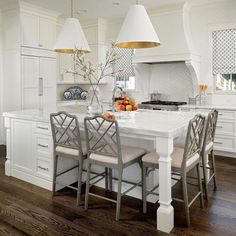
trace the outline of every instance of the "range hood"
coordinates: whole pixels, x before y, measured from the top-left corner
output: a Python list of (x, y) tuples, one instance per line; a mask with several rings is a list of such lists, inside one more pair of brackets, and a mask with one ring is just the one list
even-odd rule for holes
[(197, 90), (199, 79), (199, 71), (200, 57), (195, 52), (194, 47), (191, 40), (190, 28), (189, 24), (190, 8), (188, 3), (182, 3), (172, 7), (168, 9), (161, 9), (154, 13), (150, 13), (150, 17), (153, 24), (160, 37), (161, 45), (155, 48), (141, 49), (136, 49), (133, 59), (133, 63), (138, 64), (140, 63), (147, 64), (178, 63), (180, 62), (185, 63), (189, 70), (190, 71), (193, 83), (193, 87)]

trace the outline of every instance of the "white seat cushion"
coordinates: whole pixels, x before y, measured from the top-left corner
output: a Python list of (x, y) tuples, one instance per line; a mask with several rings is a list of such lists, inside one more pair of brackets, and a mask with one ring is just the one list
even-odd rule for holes
[(206, 145), (205, 152), (208, 153), (213, 147), (213, 142), (212, 141)]
[[(63, 154), (74, 156), (79, 156), (79, 150), (67, 147), (59, 146), (56, 147), (56, 152)], [(83, 155), (86, 155), (87, 151), (86, 142), (84, 141), (82, 141), (82, 147)]]
[[(145, 150), (140, 148), (132, 147), (123, 146), (121, 147), (122, 153), (122, 159), (124, 164), (129, 162), (139, 157), (140, 157), (145, 154)], [(118, 158), (114, 157), (111, 157), (103, 155), (93, 153), (90, 155), (90, 159), (106, 163), (113, 164), (118, 164)]]
[[(171, 155), (172, 160), (171, 163), (172, 167), (181, 168), (183, 158), (184, 150), (185, 149), (181, 148), (175, 147), (173, 152)], [(159, 164), (159, 155), (155, 152), (151, 152), (142, 157), (142, 161), (145, 162), (153, 164)], [(195, 154), (195, 155), (187, 160), (187, 167), (194, 163), (195, 161), (199, 159), (199, 154)]]

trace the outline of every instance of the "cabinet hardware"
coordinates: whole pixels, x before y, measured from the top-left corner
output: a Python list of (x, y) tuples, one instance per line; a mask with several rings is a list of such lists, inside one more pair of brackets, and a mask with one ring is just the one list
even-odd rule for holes
[(43, 96), (43, 78), (41, 77), (39, 77), (38, 84), (38, 96)]
[(49, 171), (49, 168), (45, 168), (45, 167), (38, 166), (38, 168), (45, 171)]
[(221, 126), (215, 126), (218, 128), (224, 128)]
[(223, 114), (222, 113), (218, 113), (218, 115), (222, 116)]
[(220, 145), (224, 143), (215, 141), (214, 144), (220, 144)]
[(48, 148), (48, 145), (39, 144), (37, 145), (44, 148)]
[(49, 130), (47, 127), (37, 126), (37, 128), (44, 130)]
[(43, 45), (42, 44), (38, 44), (39, 47), (43, 47)]

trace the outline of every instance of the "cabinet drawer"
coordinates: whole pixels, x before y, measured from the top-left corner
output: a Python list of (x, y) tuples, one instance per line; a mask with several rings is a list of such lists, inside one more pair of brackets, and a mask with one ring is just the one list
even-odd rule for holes
[(41, 123), (37, 122), (35, 125), (35, 133), (47, 135), (51, 135), (51, 128), (49, 123)]
[(235, 122), (233, 121), (224, 121), (220, 120), (217, 122), (216, 131), (216, 135), (218, 134), (229, 135), (233, 135), (231, 136), (235, 135)]
[(40, 135), (36, 134), (34, 137), (34, 153), (38, 155), (40, 155), (46, 157), (51, 157), (52, 155), (52, 149), (53, 147), (52, 142), (52, 138), (48, 136), (44, 135)]
[(218, 118), (219, 120), (224, 119), (229, 119), (234, 120), (235, 118), (235, 111), (229, 111), (223, 110), (219, 110), (218, 114)]
[(230, 152), (235, 152), (235, 141), (236, 141), (234, 137), (223, 137), (217, 136), (215, 137), (214, 146), (214, 150)]
[(37, 157), (36, 160), (36, 175), (45, 179), (46, 179), (50, 180), (52, 177), (52, 166), (50, 162), (40, 157)]

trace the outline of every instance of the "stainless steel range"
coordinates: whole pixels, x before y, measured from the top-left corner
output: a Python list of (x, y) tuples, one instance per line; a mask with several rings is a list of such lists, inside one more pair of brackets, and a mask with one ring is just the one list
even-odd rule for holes
[(167, 101), (163, 101), (157, 100), (159, 101), (151, 101), (143, 102), (137, 106), (142, 109), (159, 110), (174, 111), (176, 111), (178, 110), (178, 106), (188, 104), (185, 102), (179, 102)]

